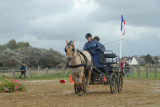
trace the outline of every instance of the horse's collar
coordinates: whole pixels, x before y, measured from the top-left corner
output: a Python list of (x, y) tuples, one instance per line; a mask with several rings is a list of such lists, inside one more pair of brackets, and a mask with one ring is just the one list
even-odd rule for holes
[[(83, 63), (75, 65), (69, 65), (69, 62), (72, 62), (70, 61), (68, 61), (66, 65), (66, 68), (75, 68), (82, 67), (86, 67), (87, 65)], [(72, 60), (76, 58), (76, 57), (81, 55), (78, 55), (82, 53), (78, 50), (76, 50), (74, 54), (74, 56), (76, 52), (78, 54), (74, 57), (73, 58)]]
[(86, 67), (86, 64), (79, 64), (77, 65), (67, 65), (66, 68), (75, 68), (82, 67)]

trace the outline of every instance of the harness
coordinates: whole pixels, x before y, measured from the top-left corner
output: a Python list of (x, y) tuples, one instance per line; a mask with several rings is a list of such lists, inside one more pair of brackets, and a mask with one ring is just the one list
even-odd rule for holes
[[(81, 64), (75, 65), (69, 65), (69, 63), (70, 61), (67, 62), (65, 70), (67, 68), (73, 68), (84, 67), (85, 70), (87, 67), (87, 63), (88, 59), (87, 58), (81, 51), (77, 50), (77, 53), (81, 60)], [(71, 45), (73, 47), (72, 52), (73, 50), (73, 56), (75, 52), (75, 47), (72, 43), (72, 41), (70, 41), (65, 48), (65, 52), (67, 52), (66, 48), (68, 45), (69, 49)], [(85, 61), (86, 62), (83, 61), (81, 55), (82, 55)]]
[[(88, 59), (87, 58), (81, 51), (77, 50), (78, 53), (77, 53), (81, 60), (81, 64), (75, 65), (69, 65), (69, 63), (70, 61), (67, 62), (66, 67), (67, 68), (73, 68), (84, 67), (85, 70), (87, 67), (87, 61)], [(80, 55), (82, 55), (85, 61), (86, 62), (83, 61)]]

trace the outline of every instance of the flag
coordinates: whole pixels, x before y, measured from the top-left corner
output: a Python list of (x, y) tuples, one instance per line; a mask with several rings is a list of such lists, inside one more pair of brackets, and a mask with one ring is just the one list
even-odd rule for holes
[(123, 15), (121, 15), (121, 29), (122, 35), (125, 35), (125, 20), (123, 19)]

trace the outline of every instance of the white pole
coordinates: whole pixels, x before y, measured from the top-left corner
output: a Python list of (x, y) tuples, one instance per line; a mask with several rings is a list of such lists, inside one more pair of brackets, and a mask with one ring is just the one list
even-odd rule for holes
[(122, 38), (122, 34), (120, 37), (120, 60), (122, 56), (122, 40), (121, 42)]

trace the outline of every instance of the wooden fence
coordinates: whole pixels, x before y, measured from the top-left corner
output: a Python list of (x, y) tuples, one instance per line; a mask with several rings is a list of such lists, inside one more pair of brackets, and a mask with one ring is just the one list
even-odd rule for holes
[[(124, 74), (126, 77), (141, 78), (155, 78), (160, 79), (160, 67), (158, 66), (130, 66), (130, 69), (128, 73), (127, 74), (125, 70), (124, 73)], [(43, 78), (54, 78), (55, 73), (56, 74), (62, 74), (57, 76), (59, 76), (59, 78), (64, 77), (69, 74), (70, 74), (70, 71), (67, 70), (63, 71), (63, 69), (39, 69), (41, 70), (33, 69), (28, 69), (26, 73), (27, 74), (27, 78), (30, 79), (31, 79), (39, 75)], [(1, 75), (5, 75), (12, 76), (12, 78), (15, 78), (15, 76), (17, 79), (20, 74), (20, 70), (16, 70), (12, 69), (10, 70), (0, 70), (0, 77), (1, 79)], [(16, 74), (16, 76), (14, 75)]]
[[(59, 74), (60, 74), (59, 78), (64, 78), (65, 76), (69, 71), (67, 70), (64, 71), (63, 69), (28, 69), (26, 72), (27, 77), (28, 79), (32, 79), (32, 78), (37, 76), (37, 78), (39, 74), (41, 77), (42, 78), (49, 78), (50, 74), (53, 78), (54, 76), (52, 75)], [(20, 76), (21, 72), (20, 70), (16, 70), (13, 69), (9, 70), (0, 70), (0, 77), (3, 73), (3, 75), (13, 77), (11, 78), (16, 78), (14, 77), (18, 78)]]
[(142, 78), (140, 77), (148, 78), (160, 78), (160, 67), (158, 66), (130, 66), (130, 68), (128, 74), (127, 73), (124, 69), (124, 72), (125, 76), (132, 77)]

